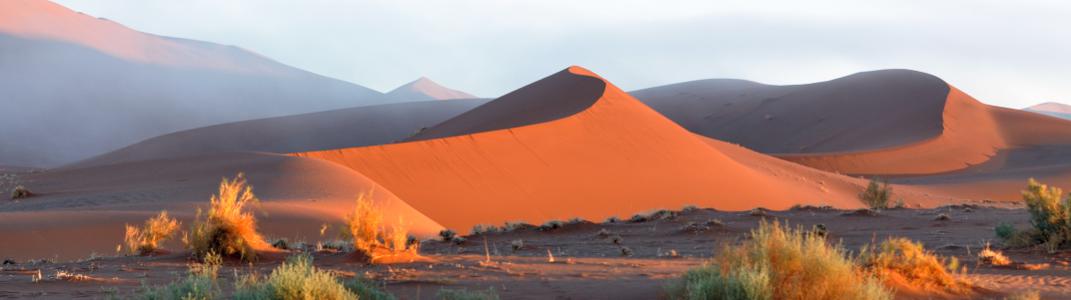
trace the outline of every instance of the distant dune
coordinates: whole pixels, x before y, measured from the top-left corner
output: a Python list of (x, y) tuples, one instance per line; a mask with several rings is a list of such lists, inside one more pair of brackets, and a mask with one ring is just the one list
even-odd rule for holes
[[(259, 209), (254, 208), (261, 230), (267, 237), (310, 242), (335, 239), (346, 214), (351, 211), (359, 194), (368, 193), (384, 207), (387, 223), (396, 223), (401, 217), (413, 232), (423, 237), (434, 235), (442, 227), (360, 174), (342, 166), (324, 161), (270, 154), (250, 153), (224, 153), (188, 158), (154, 160), (95, 167), (51, 171), (24, 175), (21, 180), (27, 182), (38, 196), (24, 201), (4, 203), (0, 216), (0, 236), (18, 243), (5, 243), (3, 251), (4, 256), (21, 260), (57, 256), (63, 259), (83, 258), (90, 252), (102, 254), (114, 253), (116, 245), (122, 243), (124, 223), (138, 224), (164, 208), (184, 222), (183, 228), (189, 225), (199, 207), (206, 208), (222, 177), (232, 177), (243, 171), (263, 204)], [(331, 226), (324, 237), (319, 236), (321, 225)], [(167, 248), (182, 249), (176, 239)]]
[(737, 147), (692, 134), (591, 72), (578, 67), (571, 67), (506, 95), (422, 132), (407, 143), (298, 153), (293, 155), (333, 161), (358, 171), (390, 190), (420, 211), (447, 227), (464, 230), (475, 224), (522, 220), (532, 222), (579, 217), (597, 220), (613, 215), (622, 216), (644, 210), (678, 207), (687, 204), (734, 210), (762, 207), (784, 209), (795, 204), (830, 205), (849, 208), (861, 206), (855, 196), (861, 188), (862, 181), (798, 166)]
[(199, 128), (159, 136), (74, 164), (68, 167), (81, 167), (153, 159), (183, 157), (225, 152), (246, 151), (285, 153), (384, 144), (400, 141), (418, 132), (425, 127), (430, 127), (473, 108), (487, 101), (483, 99), (465, 99), (463, 100), (411, 102), (359, 107), (296, 115), (237, 122)]
[(198, 41), (158, 36), (133, 30), (111, 21), (91, 17), (44, 0), (0, 0), (0, 79), (0, 90), (4, 92), (5, 116), (0, 121), (0, 164), (50, 167), (90, 157), (157, 135), (220, 123), (391, 102), (380, 93), (364, 87), (318, 75), (288, 66), (240, 48)]
[(823, 170), (852, 174), (883, 175), (923, 175), (959, 171), (988, 162), (1002, 151), (1071, 142), (1071, 122), (983, 104), (932, 75), (908, 70), (884, 70), (860, 73), (826, 82), (791, 86), (771, 86), (750, 82), (727, 80), (698, 81), (635, 91), (634, 95), (692, 131), (715, 138), (737, 143), (759, 151)]
[(1064, 104), (1055, 102), (1047, 102), (1028, 107), (1023, 109), (1024, 110), (1048, 115), (1065, 119), (1071, 119), (1071, 105)]
[(420, 78), (399, 87), (385, 94), (387, 98), (403, 101), (447, 100), (456, 99), (473, 99), (477, 97), (467, 93), (445, 87), (425, 77)]

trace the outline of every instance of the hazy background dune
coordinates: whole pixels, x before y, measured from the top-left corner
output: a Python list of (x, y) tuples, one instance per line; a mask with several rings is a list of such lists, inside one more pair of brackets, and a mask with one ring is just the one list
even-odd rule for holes
[(5, 116), (0, 121), (0, 164), (35, 166), (54, 166), (82, 159), (124, 146), (137, 141), (169, 132), (227, 122), (390, 102), (381, 93), (353, 84), (321, 76), (285, 65), (240, 48), (204, 42), (158, 36), (135, 31), (113, 22), (78, 13), (47, 1), (14, 0), (0, 2), (0, 75), (0, 90), (4, 90)]

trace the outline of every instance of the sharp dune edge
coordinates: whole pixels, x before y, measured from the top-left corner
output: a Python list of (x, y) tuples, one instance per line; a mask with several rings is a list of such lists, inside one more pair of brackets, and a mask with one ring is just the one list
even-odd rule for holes
[[(833, 174), (822, 174), (825, 179), (809, 179), (799, 172), (823, 173), (819, 171), (774, 162), (748, 150), (717, 142), (690, 133), (591, 72), (579, 67), (571, 67), (427, 130), (414, 137), (415, 141), (398, 144), (296, 153), (291, 155), (334, 161), (366, 175), (442, 225), (456, 229), (466, 229), (476, 224), (523, 220), (532, 222), (579, 217), (596, 220), (659, 208), (673, 208), (688, 204), (731, 210), (744, 210), (756, 207), (784, 209), (796, 204), (831, 205), (844, 208), (862, 207), (855, 197), (862, 182)], [(566, 89), (547, 90), (542, 87), (570, 87)]]
[[(405, 223), (416, 236), (433, 236), (442, 227), (361, 174), (335, 164), (317, 160), (262, 153), (222, 153), (197, 157), (154, 160), (32, 174), (25, 178), (41, 193), (31, 201), (7, 204), (0, 214), (0, 236), (20, 243), (5, 243), (3, 255), (19, 259), (59, 257), (65, 259), (81, 258), (91, 252), (102, 254), (114, 253), (116, 246), (123, 241), (123, 224), (138, 224), (163, 209), (183, 221), (182, 229), (186, 229), (199, 207), (207, 209), (210, 196), (216, 192), (220, 179), (244, 172), (255, 193), (262, 201), (261, 207), (254, 209), (260, 230), (267, 237), (310, 242), (335, 239), (346, 214), (352, 211), (358, 194), (368, 193), (383, 209), (388, 224)], [(332, 227), (323, 238), (318, 234), (324, 223)], [(174, 239), (167, 249), (182, 249)]]

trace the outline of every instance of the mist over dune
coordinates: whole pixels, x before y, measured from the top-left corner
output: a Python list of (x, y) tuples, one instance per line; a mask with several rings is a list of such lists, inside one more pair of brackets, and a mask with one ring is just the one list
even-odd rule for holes
[(7, 110), (0, 123), (0, 165), (55, 166), (100, 154), (160, 134), (221, 123), (390, 102), (379, 92), (350, 83), (325, 77), (288, 66), (240, 48), (191, 40), (158, 36), (132, 30), (114, 22), (85, 15), (47, 1), (14, 0), (0, 2), (0, 53), (0, 84)]
[(153, 159), (203, 155), (224, 152), (249, 151), (283, 153), (319, 150), (394, 143), (484, 103), (486, 99), (458, 99), (449, 101), (428, 101), (385, 104), (228, 123), (177, 132), (151, 138), (126, 147), (67, 166), (80, 167)]

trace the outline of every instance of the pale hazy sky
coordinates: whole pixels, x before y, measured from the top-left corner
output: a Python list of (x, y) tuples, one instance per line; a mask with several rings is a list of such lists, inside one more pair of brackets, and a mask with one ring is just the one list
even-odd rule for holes
[(785, 1), (781, 3), (757, 1), (668, 1), (442, 0), (438, 1), (242, 0), (57, 0), (61, 4), (94, 16), (108, 18), (144, 32), (236, 45), (300, 68), (385, 91), (424, 75), (444, 85), (485, 97), (497, 96), (570, 65), (583, 65), (627, 90), (698, 79), (715, 78), (739, 78), (774, 84), (806, 83), (831, 79), (860, 71), (889, 68), (907, 68), (933, 73), (986, 103), (1018, 108), (1043, 101), (1071, 102), (1071, 5), (1057, 1)]

